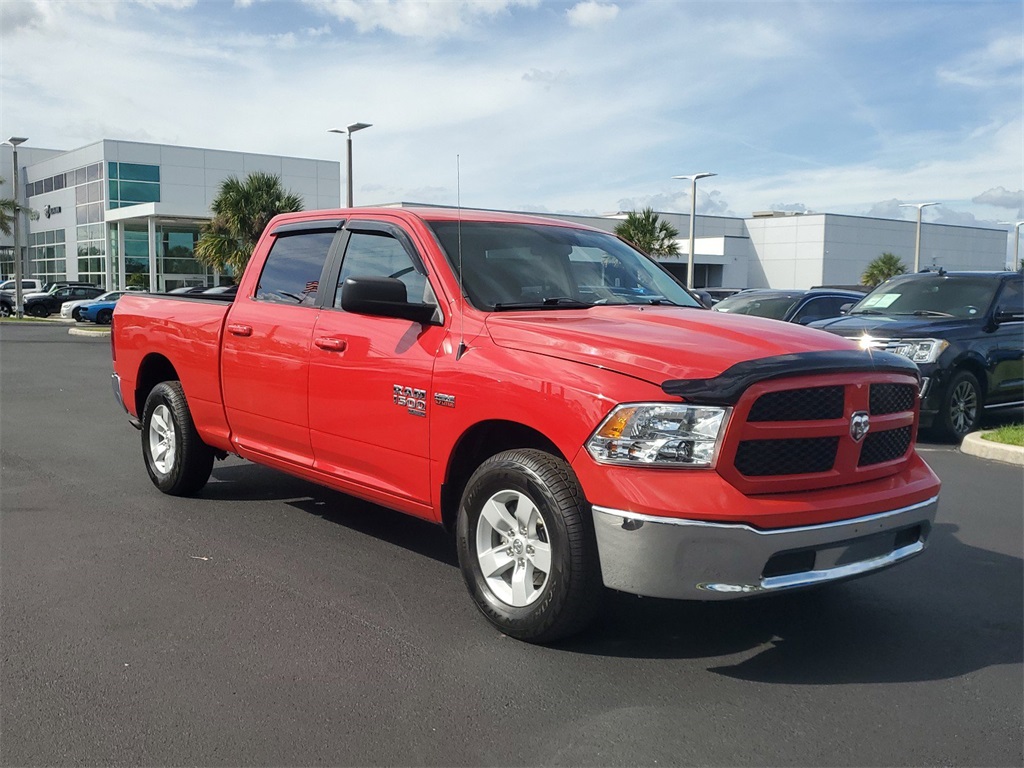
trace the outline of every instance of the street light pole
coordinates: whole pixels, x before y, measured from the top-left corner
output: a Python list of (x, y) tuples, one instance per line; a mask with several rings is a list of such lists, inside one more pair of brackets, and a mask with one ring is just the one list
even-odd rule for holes
[(18, 202), (19, 198), (20, 178), (17, 149), (20, 144), (25, 143), (28, 139), (24, 137), (10, 137), (5, 143), (12, 146), (13, 154), (13, 199), (14, 203), (13, 220), (13, 226), (15, 273), (15, 316), (19, 318), (23, 317), (22, 258), (19, 235), (19, 222), (21, 210)]
[(695, 218), (696, 184), (697, 180), (702, 178), (715, 176), (715, 173), (707, 172), (703, 172), (695, 174), (674, 176), (673, 179), (681, 179), (691, 181), (689, 228), (689, 243), (687, 285), (690, 289), (694, 289), (694, 263), (695, 235), (694, 222)]
[(898, 207), (913, 207), (917, 208), (917, 215), (916, 238), (914, 264), (913, 272), (918, 272), (920, 268), (920, 251), (921, 237), (922, 215), (922, 208), (930, 206), (937, 205), (937, 202), (925, 202), (927, 203), (902, 204)]
[(358, 122), (348, 125), (346, 129), (329, 129), (329, 132), (343, 134), (347, 135), (347, 188), (346, 207), (350, 208), (353, 207), (353, 190), (352, 167), (352, 133), (372, 126), (372, 124)]

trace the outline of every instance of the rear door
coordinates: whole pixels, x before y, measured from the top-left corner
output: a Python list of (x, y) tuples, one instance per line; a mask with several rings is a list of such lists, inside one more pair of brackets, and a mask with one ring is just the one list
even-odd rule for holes
[(224, 404), (233, 439), (241, 454), (258, 454), (269, 462), (311, 467), (313, 462), (307, 404), (310, 341), (319, 309), (319, 286), (342, 222), (335, 220), (283, 224), (272, 232), (274, 239), (257, 284), (246, 296), (238, 294), (228, 314), (223, 334), (221, 368)]
[(400, 227), (386, 223), (353, 221), (348, 224), (343, 260), (332, 276), (330, 292), (324, 294), (324, 306), (316, 322), (310, 356), (309, 405), (311, 439), (316, 468), (372, 490), (406, 511), (419, 512), (414, 506), (430, 502), (430, 483), (427, 417), (432, 406), (431, 379), (434, 361), (446, 330), (440, 325), (424, 325), (404, 319), (353, 314), (341, 309), (341, 287), (348, 276), (392, 276), (405, 283), (409, 301), (435, 303), (435, 290), (414, 240)]

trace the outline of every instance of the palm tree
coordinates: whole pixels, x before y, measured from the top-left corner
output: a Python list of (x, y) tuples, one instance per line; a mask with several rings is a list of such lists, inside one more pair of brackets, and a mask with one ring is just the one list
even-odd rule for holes
[[(38, 219), (39, 215), (35, 210), (18, 204), (13, 198), (2, 198), (0, 201), (0, 230), (4, 235), (11, 236), (13, 229), (13, 221), (16, 213), (21, 212), (25, 213), (33, 220)], [(0, 177), (0, 187), (5, 183), (4, 179)]]
[(891, 277), (907, 273), (907, 268), (899, 257), (889, 252), (885, 252), (870, 263), (862, 275), (861, 280), (865, 286), (875, 287)]
[(677, 229), (657, 215), (649, 206), (638, 213), (634, 211), (627, 213), (626, 219), (615, 228), (615, 234), (627, 241), (639, 249), (654, 257), (677, 255), (679, 251), (677, 240), (679, 233)]
[(211, 206), (214, 218), (203, 226), (195, 251), (195, 259), (204, 265), (223, 271), (230, 266), (237, 275), (244, 269), (260, 236), (268, 223), (277, 214), (303, 210), (303, 203), (299, 196), (284, 189), (278, 176), (264, 172), (252, 172), (243, 181), (232, 175), (224, 180)]

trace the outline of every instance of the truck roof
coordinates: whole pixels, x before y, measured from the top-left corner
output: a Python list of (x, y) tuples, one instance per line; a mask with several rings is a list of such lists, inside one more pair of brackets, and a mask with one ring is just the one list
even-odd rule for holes
[(355, 218), (379, 216), (390, 216), (410, 220), (419, 220), (424, 222), (439, 221), (490, 222), (550, 225), (584, 230), (603, 231), (583, 224), (564, 220), (512, 212), (490, 211), (441, 207), (392, 208), (386, 207), (359, 207), (361, 208), (312, 210), (283, 214), (275, 217), (274, 222), (299, 221), (320, 218)]

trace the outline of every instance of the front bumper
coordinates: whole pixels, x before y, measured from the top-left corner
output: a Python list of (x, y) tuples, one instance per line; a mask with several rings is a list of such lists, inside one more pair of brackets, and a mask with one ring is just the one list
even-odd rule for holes
[(650, 516), (594, 506), (593, 515), (604, 584), (613, 589), (646, 596), (682, 599), (719, 600), (778, 592), (855, 577), (897, 564), (923, 551), (937, 510), (938, 496), (903, 508), (837, 522), (777, 529), (759, 529), (743, 524), (728, 524)]

